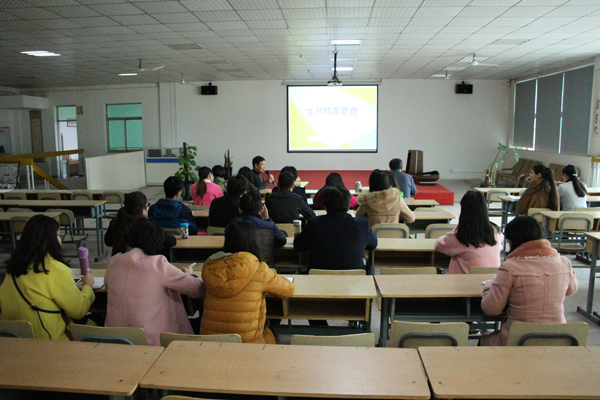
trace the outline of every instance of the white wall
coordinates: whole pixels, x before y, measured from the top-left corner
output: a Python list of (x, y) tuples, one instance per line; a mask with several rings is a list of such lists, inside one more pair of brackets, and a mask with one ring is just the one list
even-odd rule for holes
[(92, 190), (126, 190), (137, 189), (146, 186), (145, 163), (144, 151), (112, 154), (106, 156), (94, 157), (88, 157), (85, 161), (87, 189)]

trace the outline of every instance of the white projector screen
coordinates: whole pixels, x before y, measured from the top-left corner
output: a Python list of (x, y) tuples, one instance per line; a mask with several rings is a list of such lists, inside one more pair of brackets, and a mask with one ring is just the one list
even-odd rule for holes
[(288, 152), (377, 152), (377, 136), (378, 86), (357, 86), (345, 85), (343, 86), (288, 86)]

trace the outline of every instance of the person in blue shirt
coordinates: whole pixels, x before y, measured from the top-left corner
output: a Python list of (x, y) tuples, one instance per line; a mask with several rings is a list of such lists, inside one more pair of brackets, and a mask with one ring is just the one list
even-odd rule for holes
[(402, 160), (398, 158), (393, 158), (389, 163), (390, 170), (394, 173), (399, 186), (399, 190), (403, 193), (403, 198), (410, 198), (417, 194), (417, 189), (412, 176), (401, 171), (402, 167)]
[(151, 206), (148, 212), (148, 218), (162, 227), (180, 228), (181, 223), (189, 223), (189, 235), (198, 235), (198, 228), (195, 222), (195, 218), (192, 213), (191, 209), (176, 199), (180, 196), (184, 186), (183, 181), (178, 176), (171, 176), (164, 181), (163, 187), (165, 194), (165, 198), (159, 200), (155, 204)]

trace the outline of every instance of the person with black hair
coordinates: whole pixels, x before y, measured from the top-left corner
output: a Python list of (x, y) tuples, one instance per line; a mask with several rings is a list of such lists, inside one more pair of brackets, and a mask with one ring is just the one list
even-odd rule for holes
[(406, 204), (402, 198), (398, 189), (391, 187), (387, 172), (376, 169), (371, 174), (369, 180), (369, 193), (358, 196), (359, 207), (356, 212), (356, 217), (367, 217), (371, 227), (378, 223), (399, 223), (401, 218), (405, 223), (412, 223), (415, 219), (415, 215)]
[[(341, 189), (347, 189), (344, 184), (342, 177), (338, 172), (333, 172), (328, 175), (326, 179), (325, 186), (318, 191), (313, 198), (313, 209), (318, 210), (325, 210), (325, 205), (322, 199), (323, 190), (327, 187), (337, 187)], [(358, 207), (358, 203), (357, 199), (354, 195), (350, 194), (350, 202), (349, 209), (355, 209)]]
[(227, 224), (240, 215), (239, 213), (240, 197), (246, 193), (249, 184), (248, 180), (241, 175), (237, 175), (228, 179), (227, 184), (227, 193), (222, 197), (214, 199), (210, 206), (209, 213), (209, 226), (225, 228)]
[(479, 344), (494, 346), (506, 345), (510, 327), (514, 321), (542, 323), (566, 323), (563, 304), (565, 297), (574, 294), (578, 288), (577, 278), (569, 260), (559, 254), (543, 236), (540, 226), (534, 218), (526, 216), (518, 216), (506, 226), (505, 235), (511, 250), (501, 265), (495, 278), (485, 283), (482, 295), (481, 308), (488, 315), (500, 315), (508, 305), (507, 317), (502, 323), (500, 331), (484, 334)]
[(165, 257), (159, 254), (164, 242), (165, 232), (155, 223), (146, 219), (140, 219), (130, 227), (128, 239), (131, 249), (128, 253), (114, 255), (109, 261), (105, 275), (105, 284), (108, 294), (107, 312), (105, 326), (114, 327), (142, 327), (145, 331), (148, 345), (160, 346), (160, 333), (165, 332), (194, 334), (186, 312), (180, 294), (184, 294), (192, 298), (201, 298), (205, 291), (202, 279), (191, 275), (192, 271), (184, 267), (182, 270), (170, 264)]
[(227, 182), (226, 177), (226, 171), (224, 167), (220, 165), (214, 165), (212, 169), (213, 178), (213, 182), (218, 185), (219, 185), (223, 193), (224, 194), (225, 194), (227, 190), (226, 186)]
[(560, 207), (560, 202), (552, 170), (540, 164), (534, 166), (530, 174), (530, 182), (528, 187), (522, 194), (516, 205), (516, 209), (517, 215), (527, 215), (529, 208), (547, 208), (553, 211), (559, 211)]
[[(253, 178), (251, 182), (260, 190), (265, 189), (269, 184), (274, 182), (274, 178), (272, 174), (269, 173), (266, 170), (266, 162), (263, 156), (255, 156), (252, 161), (253, 168), (252, 170)], [(263, 175), (266, 172), (267, 172), (268, 176), (267, 180), (265, 182)]]
[(165, 197), (150, 207), (148, 214), (149, 219), (155, 222), (162, 227), (179, 228), (182, 223), (189, 223), (189, 235), (198, 235), (198, 228), (195, 222), (195, 218), (190, 208), (177, 199), (181, 194), (184, 187), (183, 181), (178, 176), (171, 176), (166, 179), (163, 184)]
[(220, 186), (213, 182), (214, 177), (210, 168), (205, 166), (198, 169), (199, 181), (191, 186), (191, 192), (194, 205), (210, 206), (211, 202), (215, 199), (223, 196), (223, 192)]
[[(139, 191), (135, 191), (126, 195), (124, 202), (124, 206), (118, 211), (116, 218), (111, 220), (107, 231), (104, 237), (105, 244), (112, 247), (112, 256), (120, 252), (123, 253), (128, 250), (127, 235), (130, 227), (140, 219), (147, 217), (149, 204), (145, 195)], [(173, 247), (176, 243), (176, 238), (172, 235), (166, 234), (164, 245), (167, 248)]]
[(255, 195), (245, 194), (240, 198), (240, 210), (241, 218), (250, 221), (258, 229), (269, 230), (273, 232), (273, 247), (278, 248), (283, 247), (286, 243), (286, 238), (281, 231), (269, 216), (268, 209), (263, 203), (260, 195), (254, 194)]
[(410, 198), (417, 194), (417, 189), (413, 177), (409, 174), (402, 172), (402, 160), (398, 158), (395, 158), (389, 161), (389, 168), (394, 174), (398, 183), (398, 187), (403, 194), (404, 198)]
[[(292, 193), (294, 193), (298, 195), (303, 198), (304, 201), (308, 203), (307, 197), (306, 194), (306, 189), (295, 185), (296, 180), (297, 181), (298, 177), (298, 173), (296, 168), (292, 166), (285, 166), (285, 167), (281, 169), (280, 173), (284, 172), (288, 172), (292, 174), (294, 178), (294, 183), (292, 187)], [(279, 186), (275, 186), (272, 190), (272, 193), (276, 192), (280, 190)]]
[(58, 221), (43, 215), (35, 215), (27, 222), (14, 252), (6, 262), (7, 275), (0, 287), (0, 297), (1, 315), (3, 320), (24, 320), (30, 322), (36, 339), (69, 340), (68, 329), (71, 321), (84, 318), (95, 298), (92, 287), (96, 281), (90, 272), (82, 277), (83, 288), (79, 291), (67, 262), (62, 256), (61, 237)]
[(435, 250), (451, 257), (450, 263), (447, 273), (452, 274), (468, 274), (472, 266), (498, 268), (500, 264), (500, 255), (504, 238), (498, 226), (489, 221), (487, 206), (482, 194), (474, 190), (468, 190), (461, 200), (461, 210), (457, 228), (436, 240)]
[(576, 208), (587, 208), (587, 185), (578, 179), (578, 175), (577, 168), (572, 165), (567, 165), (562, 170), (563, 182), (559, 184), (557, 189), (560, 200), (561, 207), (563, 211), (575, 211)]
[(238, 176), (242, 176), (248, 180), (247, 191), (247, 193), (252, 194), (256, 193), (260, 194), (260, 191), (258, 187), (253, 183), (254, 181), (254, 176), (252, 171), (249, 167), (243, 166), (245, 167), (241, 167), (238, 171)]
[(269, 294), (285, 300), (294, 294), (294, 284), (267, 267), (266, 263), (260, 261), (260, 248), (259, 237), (256, 227), (248, 220), (236, 219), (226, 227), (223, 251), (214, 254), (203, 264), (202, 277), (206, 286), (206, 295), (201, 323), (200, 334), (240, 334), (244, 343), (276, 344), (276, 340), (272, 332), (266, 325), (266, 307), (265, 294)]
[(291, 191), (295, 179), (290, 172), (282, 172), (279, 176), (279, 184), (280, 190), (266, 197), (265, 202), (267, 208), (272, 219), (276, 223), (293, 223), (293, 221), (298, 219), (300, 214), (306, 219), (316, 216), (315, 212), (304, 201), (300, 196)]
[(326, 186), (322, 191), (322, 199), (327, 211), (327, 215), (311, 218), (305, 228), (294, 238), (294, 248), (300, 251), (310, 250), (311, 254), (309, 268), (338, 270), (353, 269), (366, 269), (363, 256), (365, 250), (371, 251), (377, 247), (377, 237), (372, 231), (366, 218), (354, 218), (347, 212), (350, 204), (350, 194), (347, 189), (334, 186)]

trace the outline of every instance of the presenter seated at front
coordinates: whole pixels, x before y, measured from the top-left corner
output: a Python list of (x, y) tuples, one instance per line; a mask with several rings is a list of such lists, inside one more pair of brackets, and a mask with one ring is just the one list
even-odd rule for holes
[(468, 190), (461, 200), (461, 211), (457, 228), (436, 240), (435, 250), (451, 257), (450, 265), (447, 272), (451, 274), (468, 274), (473, 266), (496, 268), (500, 266), (500, 255), (504, 238), (498, 227), (489, 220), (487, 205), (482, 194), (474, 190)]
[(370, 226), (380, 223), (397, 223), (401, 220), (407, 223), (412, 223), (415, 219), (415, 215), (406, 204), (402, 198), (399, 190), (390, 186), (388, 174), (384, 171), (376, 169), (371, 174), (369, 180), (369, 188), (370, 192), (359, 196), (358, 199), (359, 206), (356, 212), (356, 217), (367, 217)]
[(206, 295), (200, 330), (200, 334), (239, 334), (244, 343), (276, 344), (276, 338), (266, 324), (266, 306), (265, 293), (284, 299), (291, 297), (294, 292), (294, 286), (292, 282), (268, 268), (267, 264), (260, 262), (259, 235), (255, 226), (249, 221), (236, 219), (226, 227), (223, 251), (214, 254), (203, 264), (202, 277), (206, 286)]
[(327, 211), (327, 215), (311, 218), (301, 233), (294, 238), (294, 246), (297, 250), (302, 251), (310, 250), (310, 268), (338, 270), (353, 269), (366, 269), (363, 256), (365, 250), (371, 251), (377, 247), (377, 238), (369, 226), (367, 219), (363, 218), (355, 218), (347, 213), (350, 205), (350, 194), (347, 189), (335, 186), (326, 186), (322, 191), (322, 199)]
[(565, 297), (574, 294), (578, 288), (578, 283), (570, 261), (565, 257), (560, 255), (543, 236), (541, 228), (534, 218), (526, 216), (518, 216), (506, 226), (505, 235), (511, 250), (500, 267), (497, 276), (485, 284), (481, 303), (482, 310), (488, 315), (499, 315), (508, 305), (507, 316), (501, 326), (501, 330), (483, 335), (479, 344), (494, 346), (506, 345), (510, 326), (515, 321), (541, 323), (566, 323), (563, 304)]
[(252, 171), (253, 175), (253, 179), (252, 183), (260, 190), (265, 189), (269, 184), (274, 182), (274, 178), (272, 174), (268, 173), (267, 181), (265, 181), (263, 175), (266, 171), (266, 163), (265, 159), (261, 156), (255, 156), (252, 161), (253, 169)]
[(563, 182), (557, 182), (558, 186), (557, 190), (559, 195), (561, 207), (563, 211), (575, 211), (576, 208), (587, 208), (587, 187), (578, 177), (578, 173), (576, 167), (572, 165), (567, 165), (562, 169)]
[(404, 198), (410, 198), (417, 194), (417, 189), (412, 176), (403, 172), (402, 169), (402, 160), (398, 158), (393, 158), (389, 163), (389, 168), (394, 174), (398, 183), (400, 191), (403, 193)]
[[(35, 339), (68, 340), (67, 329), (74, 319), (83, 319), (96, 298), (92, 288), (95, 278), (89, 273), (82, 277), (83, 287), (79, 290), (73, 278), (71, 270), (62, 256), (61, 239), (58, 221), (43, 215), (35, 215), (27, 222), (13, 254), (6, 262), (7, 275), (0, 289), (0, 303), (3, 320), (23, 320), (31, 322)], [(36, 305), (37, 311), (32, 308)]]
[(213, 200), (223, 196), (223, 192), (220, 186), (213, 182), (214, 177), (210, 168), (205, 166), (198, 169), (199, 181), (191, 186), (191, 193), (194, 205), (210, 206)]
[(183, 271), (172, 265), (160, 253), (165, 237), (165, 232), (155, 223), (146, 219), (141, 219), (130, 228), (129, 239), (131, 250), (123, 254), (117, 254), (110, 259), (105, 276), (105, 286), (108, 292), (106, 326), (115, 327), (139, 327), (145, 329), (148, 345), (160, 346), (160, 332), (166, 332), (188, 334), (194, 334), (180, 295), (184, 294), (192, 298), (201, 298), (204, 294), (204, 285), (200, 278), (190, 275), (192, 271), (185, 268)]
[(269, 211), (270, 216), (275, 223), (293, 223), (293, 221), (298, 219), (300, 214), (306, 219), (316, 216), (316, 214), (300, 196), (291, 191), (294, 181), (293, 175), (289, 172), (282, 172), (279, 176), (279, 190), (266, 197), (265, 203)]
[(163, 184), (165, 196), (164, 200), (159, 198), (158, 202), (151, 206), (148, 212), (149, 219), (155, 222), (162, 227), (180, 228), (182, 223), (189, 223), (189, 235), (198, 235), (198, 229), (195, 223), (195, 219), (190, 208), (183, 204), (181, 201), (177, 200), (181, 194), (184, 187), (183, 181), (178, 176), (171, 176), (166, 179)]

